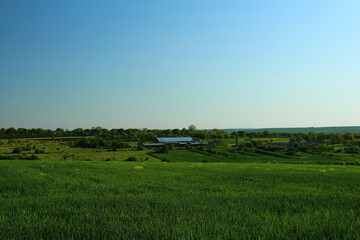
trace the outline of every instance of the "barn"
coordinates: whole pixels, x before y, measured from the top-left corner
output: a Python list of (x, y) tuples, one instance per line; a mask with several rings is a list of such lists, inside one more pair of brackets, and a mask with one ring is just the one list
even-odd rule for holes
[(193, 145), (197, 145), (201, 144), (199, 141), (195, 140), (191, 137), (163, 137), (161, 138), (156, 138), (155, 142), (153, 143), (148, 143), (143, 145), (146, 146), (159, 146), (170, 143), (176, 145), (184, 145), (188, 143), (190, 143)]

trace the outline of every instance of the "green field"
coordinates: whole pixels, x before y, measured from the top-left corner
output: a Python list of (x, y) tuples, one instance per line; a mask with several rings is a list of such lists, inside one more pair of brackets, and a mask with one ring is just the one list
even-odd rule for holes
[(73, 238), (106, 239), (162, 239), (166, 238), (177, 239), (244, 239), (305, 239), (359, 239), (360, 229), (360, 168), (352, 166), (277, 165), (271, 164), (208, 164), (186, 163), (147, 163), (46, 161), (0, 161), (1, 183), (0, 221), (2, 239), (11, 238), (21, 239), (25, 236), (32, 239), (58, 238), (69, 239)]
[[(45, 151), (36, 155), (41, 160), (0, 160), (0, 239), (221, 239), (360, 239), (360, 166), (347, 164), (358, 161), (358, 155), (341, 154), (334, 156), (307, 154), (282, 158), (265, 155), (261, 153), (232, 153), (229, 147), (217, 147), (212, 154), (196, 148), (188, 149), (176, 149), (166, 153), (157, 153), (150, 149), (138, 150), (134, 148), (111, 151), (104, 149), (83, 149), (69, 147), (67, 142), (25, 140), (4, 141), (0, 148), (0, 156), (29, 156), (34, 154), (34, 146)], [(10, 153), (15, 147), (31, 145), (32, 149), (16, 154)], [(126, 162), (127, 157), (137, 157), (137, 162)]]
[(322, 133), (344, 133), (349, 132), (356, 133), (360, 133), (360, 126), (344, 126), (342, 127), (307, 127), (299, 128), (301, 127), (293, 128), (270, 128), (250, 129), (235, 129), (237, 128), (231, 129), (225, 129), (223, 130), (230, 131), (238, 131), (240, 130), (248, 132), (258, 132), (269, 131), (275, 133), (293, 133), (300, 132), (307, 133), (311, 132)]

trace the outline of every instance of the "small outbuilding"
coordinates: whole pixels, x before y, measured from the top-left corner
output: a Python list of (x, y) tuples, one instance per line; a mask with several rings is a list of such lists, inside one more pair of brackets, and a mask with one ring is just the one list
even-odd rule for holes
[(189, 143), (193, 145), (198, 145), (202, 144), (199, 142), (201, 141), (195, 140), (191, 137), (163, 137), (161, 138), (156, 138), (155, 142), (153, 143), (148, 143), (143, 145), (146, 146), (159, 146), (164, 145), (170, 143), (176, 145), (184, 145), (188, 143)]

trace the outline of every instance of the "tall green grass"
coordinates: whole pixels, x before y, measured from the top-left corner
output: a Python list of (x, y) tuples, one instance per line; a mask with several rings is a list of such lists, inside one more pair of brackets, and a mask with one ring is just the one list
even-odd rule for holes
[(360, 239), (360, 166), (333, 166), (264, 164), (180, 163), (133, 163), (94, 161), (90, 162), (56, 161), (0, 161), (0, 239), (7, 239)]

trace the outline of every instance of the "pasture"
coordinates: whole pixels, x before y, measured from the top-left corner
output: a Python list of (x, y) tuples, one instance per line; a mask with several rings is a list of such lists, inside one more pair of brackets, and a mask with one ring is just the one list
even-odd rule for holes
[(1, 214), (0, 221), (2, 239), (12, 238), (20, 239), (26, 236), (31, 239), (61, 238), (66, 239), (170, 239), (255, 239), (355, 239), (360, 237), (360, 188), (358, 184), (360, 180), (360, 167), (352, 166), (285, 165), (277, 164), (217, 164), (189, 163), (133, 163), (94, 161), (90, 162), (72, 161), (0, 161), (0, 175), (1, 197), (0, 204)]
[[(25, 140), (4, 141), (0, 148), (0, 156), (39, 156), (39, 160), (0, 160), (0, 239), (101, 239), (360, 239), (360, 166), (339, 163), (356, 161), (356, 154), (349, 160), (347, 155), (331, 162), (327, 156), (303, 154), (303, 161), (312, 164), (302, 164), (298, 155), (283, 159), (258, 153), (248, 154), (230, 153), (226, 147), (218, 147), (215, 153), (210, 154), (194, 149), (176, 149), (166, 153), (156, 153), (151, 149), (138, 150), (134, 148), (111, 151), (104, 149), (88, 149), (72, 148), (65, 142)], [(18, 154), (11, 153), (13, 149), (20, 146), (25, 150)], [(125, 162), (128, 157), (136, 157), (137, 162)], [(36, 155), (34, 148), (44, 150)], [(298, 164), (286, 164), (291, 161)]]

